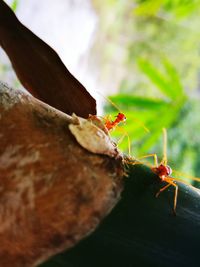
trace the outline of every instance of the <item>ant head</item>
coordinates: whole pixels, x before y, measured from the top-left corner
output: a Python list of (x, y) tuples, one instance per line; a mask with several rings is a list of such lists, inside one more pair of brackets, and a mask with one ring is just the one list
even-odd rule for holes
[(161, 176), (165, 176), (166, 177), (171, 175), (172, 173), (172, 169), (167, 165), (160, 164), (157, 169), (158, 169), (158, 175)]
[(126, 116), (122, 113), (118, 113), (117, 117), (119, 117), (117, 118), (121, 120), (119, 121), (125, 121), (126, 120)]

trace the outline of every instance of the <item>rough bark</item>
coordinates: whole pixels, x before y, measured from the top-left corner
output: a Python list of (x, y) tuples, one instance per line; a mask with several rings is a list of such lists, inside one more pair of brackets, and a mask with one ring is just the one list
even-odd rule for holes
[[(35, 266), (56, 253), (73, 246), (81, 239), (93, 231), (102, 219), (112, 208), (119, 199), (122, 188), (122, 182), (123, 170), (121, 164), (121, 158), (116, 149), (112, 157), (92, 153), (82, 147), (69, 130), (69, 123), (74, 123), (73, 118), (37, 100), (27, 93), (11, 89), (0, 83), (0, 186), (1, 190), (0, 197), (0, 267), (26, 267)], [(88, 137), (92, 140), (92, 134)]]

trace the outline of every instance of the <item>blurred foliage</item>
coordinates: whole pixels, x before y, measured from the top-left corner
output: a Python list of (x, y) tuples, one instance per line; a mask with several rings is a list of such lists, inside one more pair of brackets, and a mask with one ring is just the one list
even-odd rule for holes
[(136, 0), (137, 6), (134, 11), (135, 14), (144, 16), (155, 16), (161, 12), (172, 17), (173, 18), (177, 19), (181, 18), (186, 17), (193, 12), (198, 9), (199, 9), (199, 5), (198, 0), (189, 0), (191, 1), (185, 0), (157, 0), (138, 0), (137, 2)]
[(12, 10), (15, 11), (16, 11), (19, 3), (19, 0), (13, 0), (13, 1), (10, 6), (11, 6)]
[[(192, 99), (187, 96), (186, 95), (181, 84), (176, 71), (168, 61), (164, 60), (165, 74), (161, 72), (148, 62), (144, 60), (140, 60), (138, 64), (141, 69), (158, 90), (159, 98), (153, 96), (151, 97), (139, 97), (132, 94), (119, 94), (110, 98), (119, 108), (120, 111), (126, 114), (127, 118), (127, 123), (122, 127), (128, 134), (130, 139), (133, 140), (132, 145), (132, 155), (137, 157), (138, 156), (146, 155), (148, 153), (156, 153), (162, 158), (162, 147), (163, 143), (162, 136), (162, 128), (164, 127), (168, 129), (168, 149), (169, 153), (168, 158), (170, 164), (173, 169), (179, 169), (194, 176), (195, 174), (199, 172), (199, 167), (200, 137), (199, 133), (200, 129), (200, 121), (199, 114), (200, 112), (199, 99)], [(123, 132), (116, 129), (111, 135), (119, 139)], [(114, 115), (116, 114), (116, 110), (111, 106), (106, 108), (108, 113)], [(122, 150), (127, 151), (127, 142), (124, 141), (119, 145)], [(142, 123), (149, 128), (150, 133), (145, 132)]]
[[(169, 164), (175, 169), (194, 175), (200, 176), (199, 158), (200, 146), (200, 128), (199, 81), (200, 59), (199, 61), (200, 22), (199, 17), (200, 1), (194, 0), (137, 0), (117, 1), (93, 0), (95, 6), (100, 15), (100, 26), (104, 36), (105, 50), (109, 47), (107, 43), (117, 43), (113, 46), (112, 54), (101, 53), (102, 60), (114, 61), (113, 68), (116, 63), (112, 58), (121, 56), (117, 47), (121, 46), (127, 51), (121, 61), (122, 77), (118, 94), (110, 98), (127, 117), (127, 122), (121, 127), (125, 130), (114, 130), (112, 135), (120, 140), (123, 131), (127, 132), (132, 142), (132, 155), (137, 157), (151, 153), (156, 153), (162, 158), (162, 128), (166, 126), (168, 133), (168, 154)], [(111, 106), (106, 106), (106, 113), (112, 114), (113, 119), (117, 111)], [(127, 141), (123, 140), (119, 145), (127, 153)], [(142, 123), (149, 128), (150, 133), (145, 133)]]
[[(170, 164), (174, 168), (191, 174), (200, 176), (199, 152), (200, 138), (198, 134), (200, 129), (199, 103), (199, 80), (200, 62), (199, 58), (200, 22), (199, 17), (200, 1), (196, 0), (117, 0), (92, 0), (99, 17), (99, 31), (96, 42), (99, 46), (93, 47), (93, 54), (101, 66), (101, 76), (107, 80), (107, 88), (113, 85), (119, 85), (119, 93), (110, 98), (127, 117), (127, 122), (120, 131), (115, 130), (112, 134), (119, 139), (127, 132), (132, 142), (132, 155), (139, 156), (150, 153), (156, 153), (162, 157), (162, 128), (166, 127), (168, 131), (168, 155)], [(5, 81), (5, 76), (9, 76), (9, 80), (14, 80), (15, 86), (19, 86), (10, 73), (6, 64), (0, 66), (1, 79)], [(125, 138), (119, 145), (124, 151), (128, 151), (127, 139)], [(116, 110), (111, 106), (106, 108), (106, 113), (116, 116)], [(14, 11), (18, 8), (19, 0), (13, 0), (10, 5)], [(143, 124), (150, 129), (150, 134), (144, 130)]]

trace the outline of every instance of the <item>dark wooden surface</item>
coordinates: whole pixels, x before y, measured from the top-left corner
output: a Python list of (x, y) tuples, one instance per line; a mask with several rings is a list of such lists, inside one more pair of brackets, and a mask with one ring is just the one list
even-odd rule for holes
[(72, 110), (77, 115), (87, 118), (89, 114), (96, 114), (96, 101), (87, 91), (81, 83), (70, 73), (61, 60), (56, 52), (48, 45), (23, 25), (21, 24), (12, 11), (3, 0), (0, 0), (0, 44), (10, 58), (14, 69), (20, 81), (25, 88), (36, 97), (54, 107), (70, 115), (72, 114)]
[(179, 191), (177, 211), (177, 215), (175, 217), (172, 212), (174, 191), (173, 187), (168, 191), (163, 192), (158, 198), (154, 197), (156, 193), (163, 184), (160, 181), (148, 168), (140, 165), (131, 168), (129, 177), (127, 177), (125, 189), (123, 192), (121, 200), (113, 210), (111, 214), (107, 217), (93, 234), (81, 242), (75, 247), (69, 251), (56, 256), (41, 267), (112, 267), (172, 267), (186, 267), (190, 266), (195, 267), (199, 267), (200, 213), (200, 196), (199, 191), (193, 189), (179, 182)]

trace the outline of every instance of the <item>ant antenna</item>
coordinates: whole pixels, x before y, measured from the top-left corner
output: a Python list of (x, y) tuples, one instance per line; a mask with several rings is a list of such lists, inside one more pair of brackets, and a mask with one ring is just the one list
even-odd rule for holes
[[(122, 112), (119, 108), (113, 101), (108, 98), (107, 98), (101, 94), (101, 93), (97, 91), (97, 93), (107, 101), (110, 102), (111, 105), (116, 108), (116, 110), (120, 113), (124, 114), (124, 112)], [(148, 133), (150, 132), (148, 128), (138, 119), (134, 117), (134, 121), (139, 125)]]
[(166, 167), (167, 163), (167, 160), (168, 162), (167, 157), (167, 132), (166, 128), (164, 128), (162, 129), (163, 133), (163, 154), (162, 165), (163, 163)]
[(122, 112), (121, 112), (119, 108), (117, 106), (113, 101), (106, 97), (98, 91), (96, 92), (103, 98), (105, 99), (103, 100), (110, 102), (111, 105), (116, 108), (116, 110), (120, 113), (124, 113)]
[(148, 133), (150, 133), (150, 131), (140, 120), (135, 117), (132, 119), (139, 125)]

